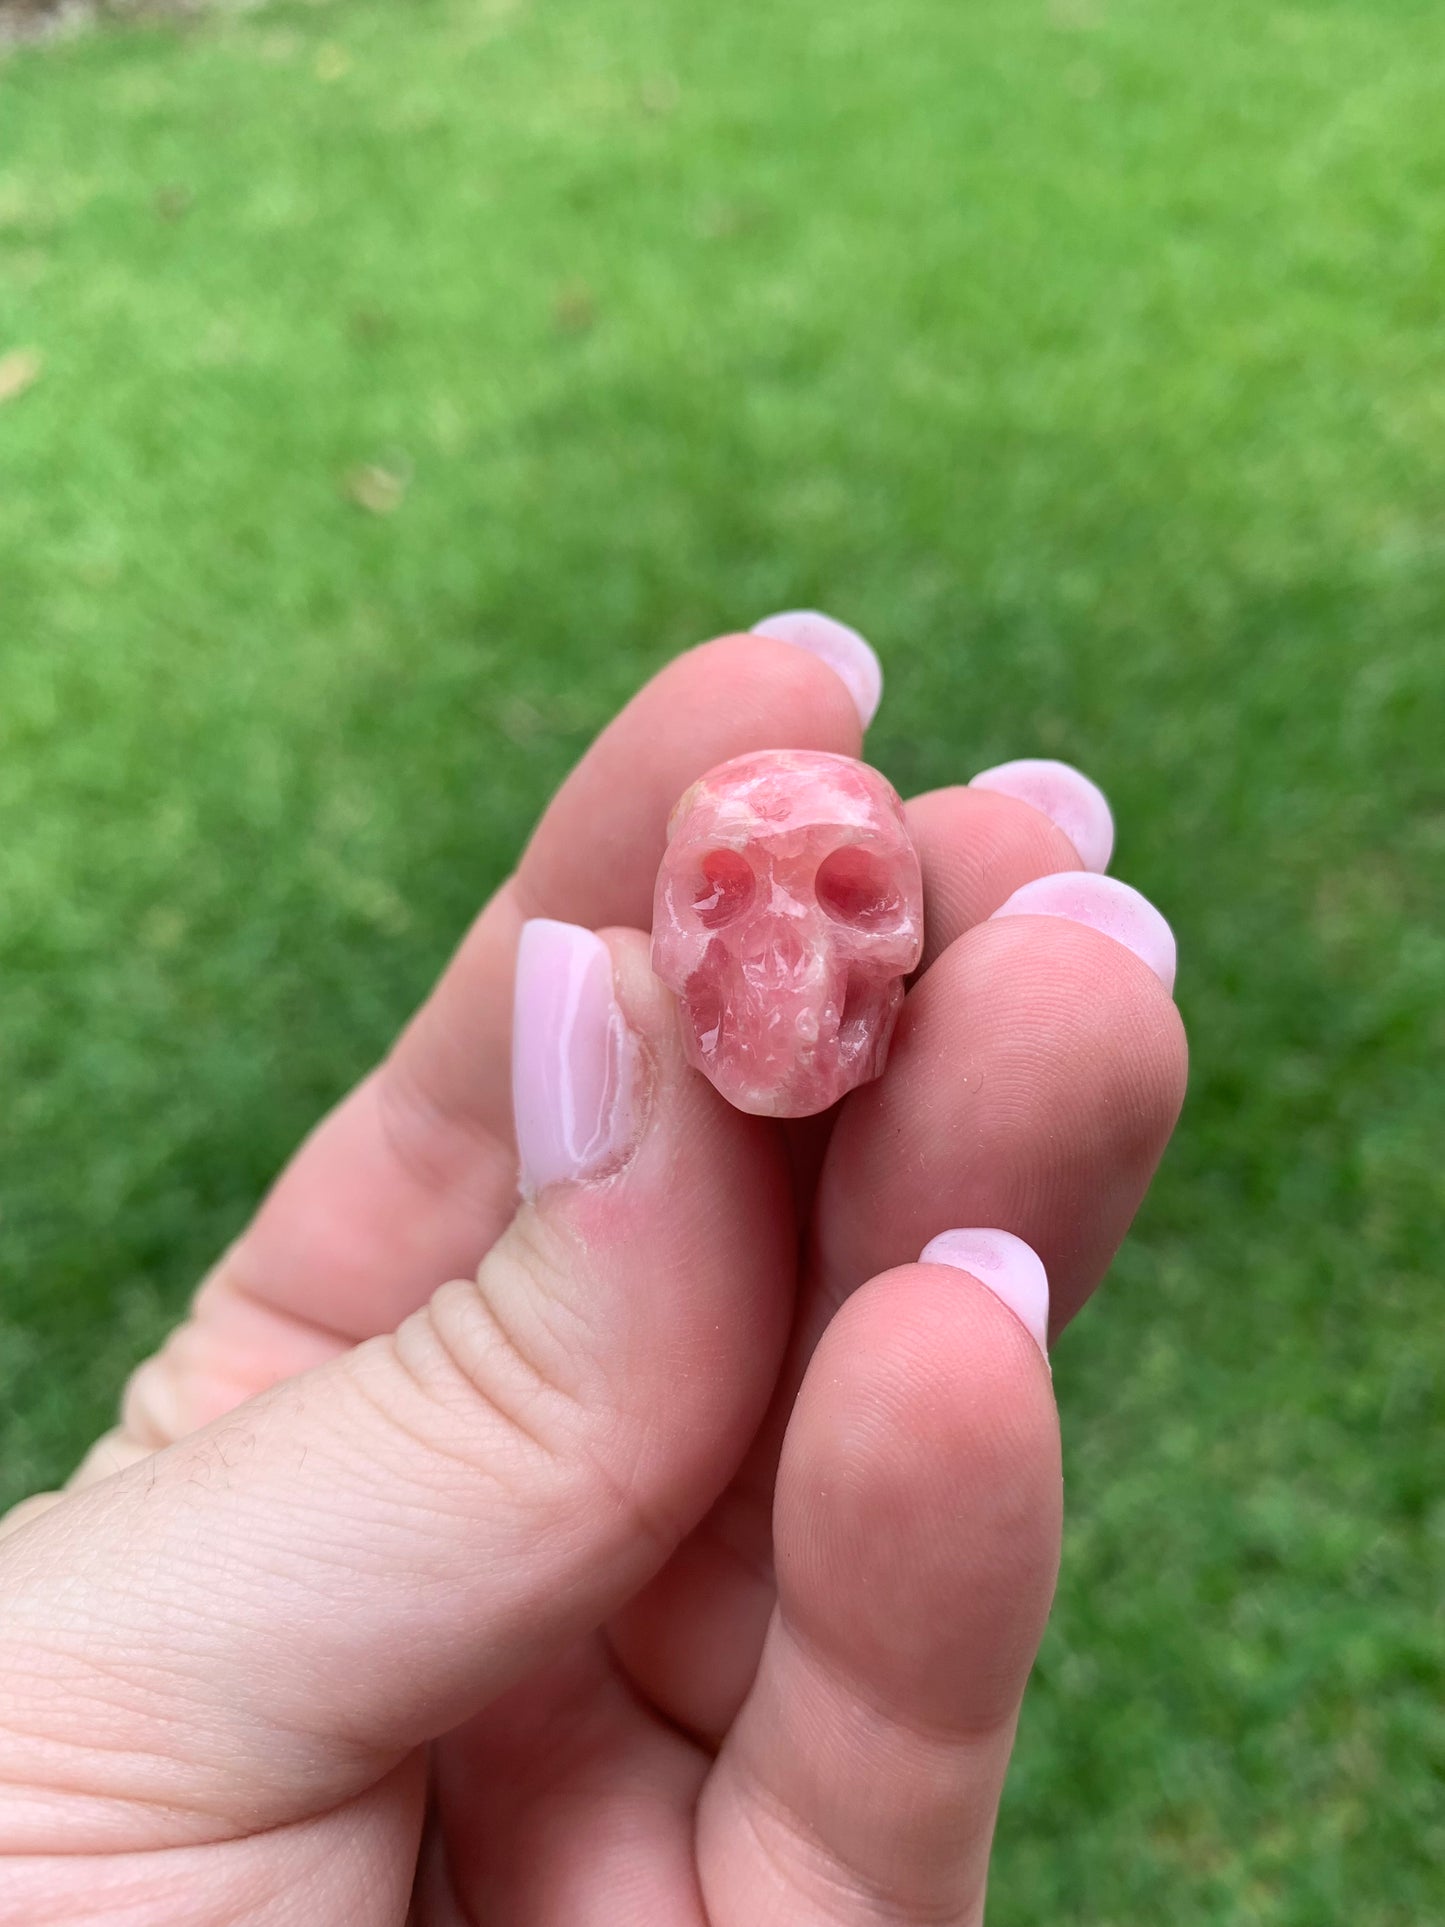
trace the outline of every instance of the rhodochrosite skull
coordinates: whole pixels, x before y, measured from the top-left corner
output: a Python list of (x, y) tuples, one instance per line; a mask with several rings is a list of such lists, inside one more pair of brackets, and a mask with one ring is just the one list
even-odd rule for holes
[(750, 1113), (794, 1118), (819, 1112), (882, 1071), (908, 972), (918, 965), (923, 937), (921, 872), (897, 794), (882, 775), (854, 759), (818, 752), (775, 750), (739, 757), (709, 772), (688, 790), (674, 810), (654, 898), (653, 970), (678, 995), (687, 1055), (733, 1105)]

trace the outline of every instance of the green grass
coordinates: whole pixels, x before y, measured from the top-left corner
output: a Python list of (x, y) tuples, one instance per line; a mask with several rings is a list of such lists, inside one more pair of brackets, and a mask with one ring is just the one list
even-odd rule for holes
[[(1061, 1599), (1030, 1699), (1002, 1826), (990, 1926), (1172, 1922), (1408, 1927), (1440, 1917), (1444, 1853), (1441, 1235), (1445, 616), (1445, 154), (1436, 89), (1445, 31), (1435, 0), (1221, 0), (1190, 9), (1169, 0), (835, 0), (814, 8), (653, 0), (352, 0), (81, 38), (0, 65), (0, 347), (39, 350), (41, 379), (0, 408), (0, 1423), (7, 1497), (60, 1476), (300, 1132), (387, 1042), (579, 746), (642, 675), (680, 644), (779, 606), (820, 603), (876, 638), (890, 675), (876, 755), (905, 788), (950, 781), (1012, 753), (1065, 754), (1107, 785), (1122, 823), (1118, 863), (1175, 921), (1196, 1070), (1181, 1134), (1133, 1242), (1057, 1362), (1073, 1506)], [(373, 463), (405, 485), (394, 514), (357, 507), (345, 478)]]

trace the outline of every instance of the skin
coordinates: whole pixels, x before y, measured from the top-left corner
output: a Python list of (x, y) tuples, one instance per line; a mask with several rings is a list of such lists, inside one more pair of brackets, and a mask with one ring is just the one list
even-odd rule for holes
[[(1079, 865), (1071, 844), (1042, 814), (1004, 795), (948, 788), (908, 805), (924, 866), (930, 940), (885, 1076), (827, 1116), (790, 1129), (733, 1112), (682, 1060), (669, 1003), (646, 969), (645, 925), (669, 807), (693, 779), (728, 756), (783, 745), (858, 753), (858, 714), (835, 672), (801, 648), (733, 635), (681, 656), (644, 688), (585, 756), (394, 1050), (312, 1134), (199, 1290), (187, 1319), (127, 1387), (120, 1426), (91, 1452), (66, 1493), (27, 1501), (0, 1543), (0, 1922), (337, 1923), (855, 1927), (981, 1921), (990, 1839), (1022, 1693), (1053, 1594), (1062, 1488), (1050, 1372), (1036, 1345), (999, 1299), (963, 1271), (914, 1260), (949, 1225), (998, 1225), (1028, 1240), (1048, 1266), (1056, 1333), (1096, 1287), (1137, 1208), (1182, 1102), (1186, 1054), (1175, 1005), (1145, 964), (1107, 936), (1054, 917), (987, 918), (1024, 881)], [(648, 1063), (640, 1135), (620, 1171), (517, 1205), (508, 1088), (512, 962), (522, 920), (538, 914), (606, 930), (621, 1004)]]

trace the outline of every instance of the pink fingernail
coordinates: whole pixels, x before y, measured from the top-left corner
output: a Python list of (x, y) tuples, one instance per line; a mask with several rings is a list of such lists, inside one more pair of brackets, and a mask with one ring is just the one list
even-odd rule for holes
[(1049, 1297), (1048, 1279), (1042, 1261), (1029, 1245), (1013, 1234), (997, 1229), (956, 1229), (943, 1232), (929, 1242), (920, 1255), (920, 1262), (945, 1264), (968, 1272), (995, 1294), (1022, 1323), (1047, 1357)]
[(523, 1194), (529, 1197), (551, 1183), (595, 1177), (619, 1162), (634, 1136), (635, 1045), (615, 997), (610, 953), (596, 934), (568, 923), (539, 919), (524, 924), (518, 952), (513, 1031), (513, 1106)]
[(1114, 843), (1114, 825), (1110, 807), (1102, 791), (1087, 777), (1067, 763), (1048, 759), (1018, 759), (981, 772), (972, 779), (969, 786), (1003, 794), (1021, 801), (1042, 812), (1072, 841), (1085, 871), (1101, 873), (1107, 869)]
[(1175, 979), (1177, 954), (1173, 931), (1158, 910), (1137, 891), (1114, 879), (1082, 872), (1047, 875), (1023, 886), (992, 914), (994, 918), (1028, 915), (1052, 916), (1084, 924), (1110, 936), (1140, 957), (1172, 994)]
[(871, 723), (882, 698), (882, 670), (877, 654), (859, 632), (816, 611), (791, 611), (771, 615), (751, 625), (754, 634), (794, 644), (819, 657), (835, 671), (849, 689), (865, 728)]

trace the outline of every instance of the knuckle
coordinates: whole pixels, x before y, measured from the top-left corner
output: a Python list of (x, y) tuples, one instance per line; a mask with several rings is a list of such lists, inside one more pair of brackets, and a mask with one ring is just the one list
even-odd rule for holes
[(652, 1425), (621, 1397), (604, 1355), (606, 1342), (575, 1308), (577, 1286), (572, 1255), (556, 1236), (523, 1211), (506, 1238), (483, 1261), (474, 1280), (449, 1282), (395, 1334), (390, 1346), (408, 1389), (390, 1401), (389, 1417), (448, 1460), (460, 1460), (530, 1505), (544, 1492), (565, 1509), (586, 1508), (593, 1517), (609, 1516), (623, 1535), (668, 1550), (681, 1534), (665, 1507), (654, 1502), (648, 1470)]
[(121, 1396), (121, 1433), (148, 1451), (160, 1450), (194, 1429), (195, 1421), (184, 1405), (184, 1375), (176, 1369), (177, 1335), (173, 1333), (159, 1351), (142, 1361), (132, 1373)]
[(63, 1493), (56, 1491), (48, 1491), (34, 1494), (20, 1501), (7, 1512), (0, 1516), (0, 1539), (7, 1537), (46, 1513), (64, 1497)]
[[(540, 1322), (519, 1299), (519, 1280), (507, 1259), (487, 1259), (474, 1281), (453, 1281), (437, 1291), (424, 1309), (399, 1328), (392, 1347), (409, 1380), (431, 1409), (460, 1420), (488, 1456), (495, 1452), (498, 1428), (531, 1452), (552, 1460), (564, 1455), (582, 1417), (564, 1365), (541, 1338)], [(494, 1423), (484, 1433), (475, 1429), (478, 1405)]]

